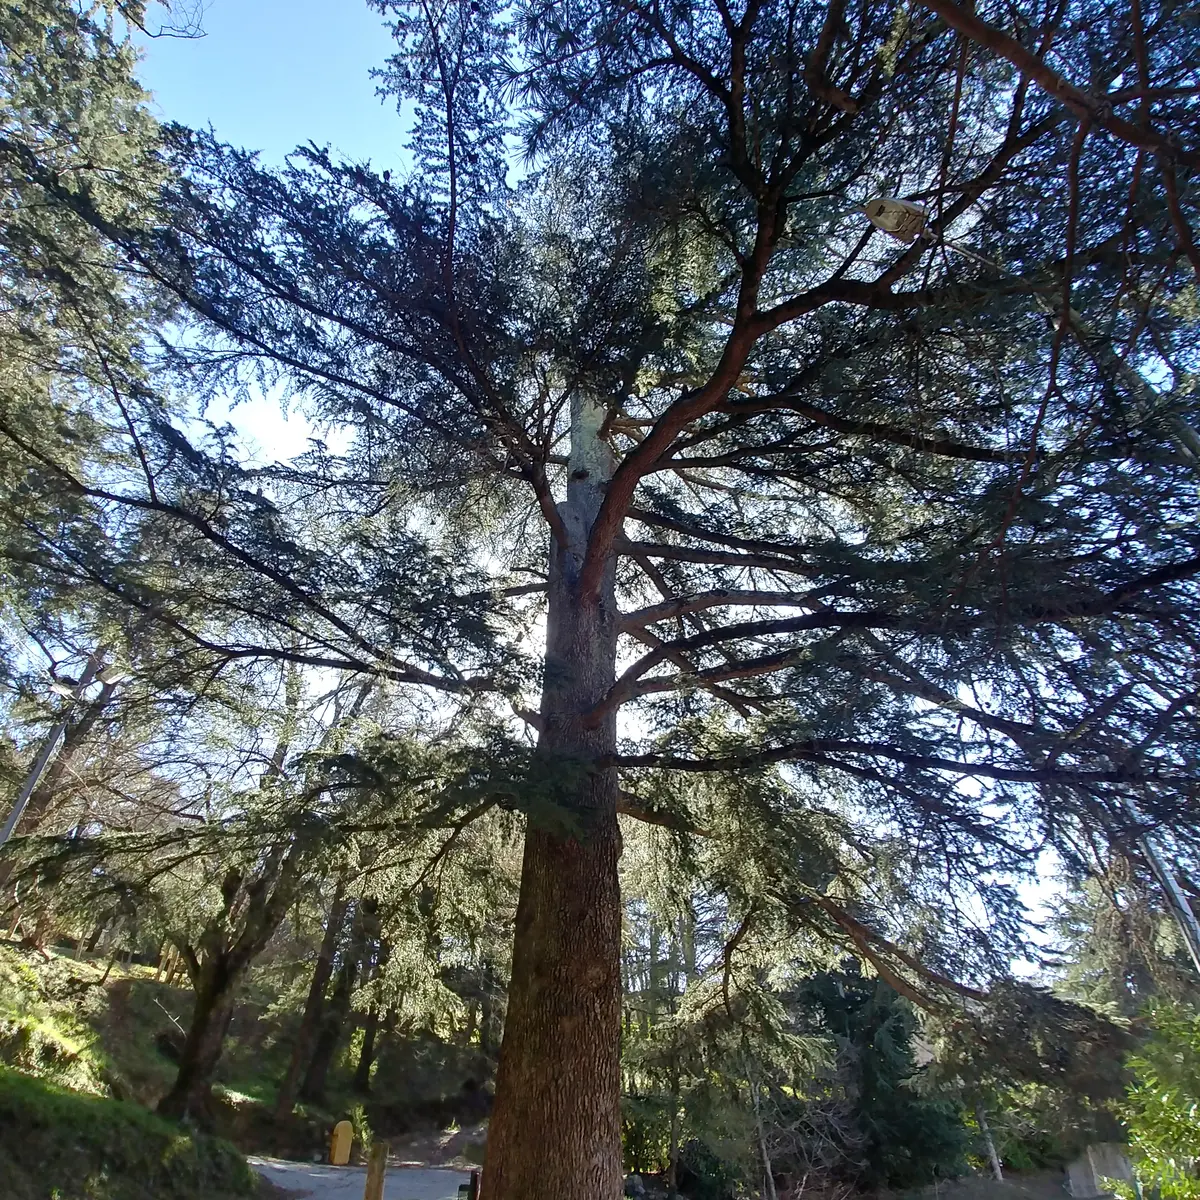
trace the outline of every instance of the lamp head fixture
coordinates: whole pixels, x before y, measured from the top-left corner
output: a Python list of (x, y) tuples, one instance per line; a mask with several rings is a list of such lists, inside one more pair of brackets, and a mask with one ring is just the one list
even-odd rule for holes
[(872, 224), (896, 239), (907, 244), (912, 242), (924, 232), (927, 219), (926, 210), (918, 204), (888, 196), (880, 196), (867, 201), (862, 210)]

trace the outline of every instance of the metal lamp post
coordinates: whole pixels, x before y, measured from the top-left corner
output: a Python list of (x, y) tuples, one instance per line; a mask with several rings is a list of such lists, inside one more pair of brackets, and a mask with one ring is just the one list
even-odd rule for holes
[(113, 686), (127, 674), (120, 667), (103, 662), (104, 648), (91, 655), (78, 683), (71, 687), (58, 686), (53, 689), (67, 696), (71, 701), (63, 714), (48, 733), (37, 754), (10, 813), (0, 833), (0, 846), (4, 845), (14, 833), (27, 805), (69, 725), (74, 706), (89, 685), (98, 678), (110, 696)]

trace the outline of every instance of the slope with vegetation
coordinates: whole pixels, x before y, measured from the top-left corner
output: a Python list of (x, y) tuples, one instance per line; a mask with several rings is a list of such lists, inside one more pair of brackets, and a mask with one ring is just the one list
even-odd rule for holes
[(204, 1134), (181, 1130), (135, 1104), (67, 1090), (0, 1066), (0, 1170), (6, 1200), (154, 1200), (168, 1195), (183, 1200), (230, 1200), (261, 1195), (258, 1179), (231, 1145)]

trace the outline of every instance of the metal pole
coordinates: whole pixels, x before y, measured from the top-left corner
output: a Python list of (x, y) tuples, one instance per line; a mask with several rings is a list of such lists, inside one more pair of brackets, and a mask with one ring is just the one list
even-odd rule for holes
[[(1137, 842), (1153, 874), (1163, 889), (1168, 906), (1172, 913), (1197, 972), (1200, 973), (1200, 924), (1187, 898), (1180, 887), (1174, 874), (1163, 860), (1149, 833), (1139, 834)], [(1142, 817), (1135, 803), (1127, 797), (1122, 797), (1121, 801), (1128, 815), (1134, 820), (1140, 822)]]
[(4, 845), (14, 832), (33, 792), (52, 757), (59, 741), (68, 727), (72, 709), (86, 687), (90, 685), (104, 665), (99, 652), (90, 657), (86, 667), (74, 691), (74, 695), (65, 713), (47, 735), (23, 784), (13, 808), (0, 833), (0, 846)]
[(1197, 972), (1200, 973), (1200, 923), (1173, 873), (1163, 861), (1149, 836), (1145, 835), (1139, 839), (1139, 844), (1154, 874), (1163, 888)]

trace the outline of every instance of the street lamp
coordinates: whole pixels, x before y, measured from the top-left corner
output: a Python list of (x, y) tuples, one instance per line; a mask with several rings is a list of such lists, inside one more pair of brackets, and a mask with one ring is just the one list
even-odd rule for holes
[(38, 752), (10, 813), (0, 833), (0, 846), (4, 845), (14, 832), (38, 783), (51, 760), (60, 740), (66, 732), (75, 703), (94, 680), (99, 679), (111, 695), (111, 687), (128, 675), (128, 671), (114, 664), (104, 665), (103, 658), (107, 648), (102, 647), (90, 656), (78, 683), (73, 685), (57, 680), (51, 684), (51, 690), (70, 701), (59, 719), (48, 733)]
[[(1174, 873), (1166, 863), (1148, 831), (1138, 835), (1138, 845), (1161, 888), (1195, 966), (1200, 972), (1200, 922), (1183, 892)], [(908, 245), (920, 237), (927, 237), (927, 214), (924, 208), (912, 202), (888, 196), (878, 196), (867, 201), (861, 209), (873, 226)], [(1171, 432), (1185, 459), (1200, 461), (1200, 435), (1181, 417), (1171, 419)], [(1117, 367), (1126, 381), (1147, 405), (1160, 399), (1144, 378), (1120, 356), (1115, 356)], [(944, 246), (1006, 274), (1011, 274), (1004, 266), (943, 238)], [(1087, 342), (1094, 342), (1079, 313), (1070, 308), (1068, 315), (1070, 324), (1078, 335)], [(1035, 293), (1034, 300), (1048, 315), (1061, 318), (1061, 312), (1044, 297)], [(1125, 797), (1122, 802), (1130, 818), (1140, 823), (1141, 817), (1132, 801)]]
[(927, 221), (927, 214), (924, 208), (912, 202), (888, 196), (879, 196), (867, 201), (862, 210), (873, 225), (905, 244), (911, 243), (924, 232)]

